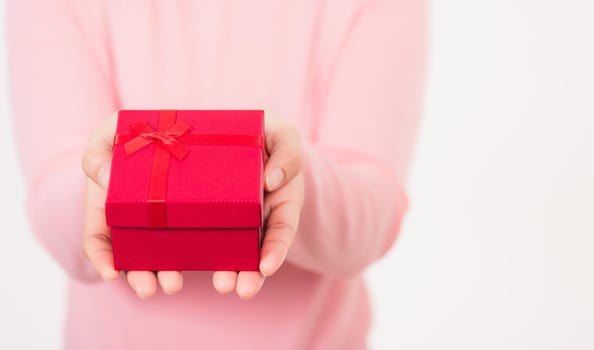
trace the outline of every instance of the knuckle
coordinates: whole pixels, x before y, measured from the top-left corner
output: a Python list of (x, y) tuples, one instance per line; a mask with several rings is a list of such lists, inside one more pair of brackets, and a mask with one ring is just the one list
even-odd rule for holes
[[(281, 233), (285, 231), (285, 235), (279, 234), (280, 237), (286, 237), (288, 233), (288, 237), (292, 237), (296, 234), (297, 228), (296, 226), (286, 222), (268, 222), (267, 225), (267, 232), (274, 231)], [(272, 240), (276, 241), (280, 241), (283, 239), (277, 238), (271, 238)]]
[(98, 167), (98, 163), (96, 155), (96, 153), (91, 150), (87, 149), (84, 153), (81, 160), (81, 164), (84, 172), (90, 177), (94, 175), (96, 175), (92, 173), (97, 170), (96, 169), (94, 169)]
[[(270, 239), (266, 241), (266, 245), (267, 245), (269, 249), (280, 250), (286, 253), (289, 249), (289, 243), (284, 240), (278, 239)], [(276, 246), (277, 249), (274, 249), (273, 246)]]
[(90, 249), (94, 246), (98, 246), (96, 247), (99, 248), (94, 250), (106, 249), (111, 246), (111, 237), (104, 233), (95, 233), (89, 234), (84, 236), (83, 243), (83, 248), (88, 258), (90, 258), (93, 254), (94, 249)]

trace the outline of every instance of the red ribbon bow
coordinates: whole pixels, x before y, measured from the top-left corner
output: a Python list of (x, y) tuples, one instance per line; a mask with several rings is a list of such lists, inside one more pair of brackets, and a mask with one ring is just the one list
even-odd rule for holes
[(177, 159), (182, 160), (188, 153), (188, 148), (177, 139), (187, 133), (191, 130), (191, 126), (182, 121), (178, 121), (172, 126), (165, 131), (155, 130), (145, 121), (140, 121), (129, 125), (129, 127), (135, 135), (139, 135), (124, 144), (124, 148), (127, 156), (147, 146), (152, 143), (157, 143), (163, 147)]

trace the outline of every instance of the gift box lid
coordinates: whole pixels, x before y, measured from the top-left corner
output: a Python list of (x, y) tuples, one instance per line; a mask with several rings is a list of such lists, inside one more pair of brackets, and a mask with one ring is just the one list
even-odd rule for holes
[(117, 118), (117, 124), (109, 182), (105, 204), (106, 221), (109, 226), (128, 227), (178, 228), (232, 228), (261, 227), (262, 223), (264, 143), (264, 112), (259, 110), (119, 110)]

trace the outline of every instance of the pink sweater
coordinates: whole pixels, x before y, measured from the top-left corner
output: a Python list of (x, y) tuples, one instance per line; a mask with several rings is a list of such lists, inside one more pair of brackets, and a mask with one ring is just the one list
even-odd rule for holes
[[(33, 234), (70, 276), (65, 339), (66, 349), (260, 349), (364, 349), (371, 316), (362, 271), (390, 249), (400, 229), (408, 203), (404, 185), (414, 144), (421, 105), (426, 39), (426, 3), (418, 0), (269, 0), (123, 1), (13, 0), (8, 2), (10, 80), (17, 142), (28, 187), (27, 210)], [(252, 301), (242, 301), (235, 295), (220, 295), (213, 290), (210, 272), (186, 272), (182, 293), (169, 297), (160, 291), (149, 301), (139, 299), (123, 278), (110, 283), (101, 281), (83, 254), (82, 241), (84, 176), (79, 161), (88, 136), (97, 123), (118, 108), (271, 108), (293, 122), (301, 134), (305, 149), (305, 202), (298, 234), (284, 266), (266, 281), (260, 294)]]

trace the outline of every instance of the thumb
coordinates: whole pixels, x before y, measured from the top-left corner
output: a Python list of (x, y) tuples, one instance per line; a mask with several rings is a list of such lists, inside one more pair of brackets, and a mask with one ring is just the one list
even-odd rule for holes
[(265, 167), (265, 175), (266, 179), (265, 183), (267, 192), (273, 191), (281, 187), (300, 173), (303, 167), (303, 157), (299, 134), (295, 128), (276, 114), (266, 110), (266, 122), (265, 126), (266, 130), (266, 148), (269, 155)]
[(105, 119), (101, 123), (93, 132), (90, 137), (82, 158), (82, 168), (87, 177), (89, 178), (104, 190), (107, 190), (109, 179), (112, 155), (113, 143), (113, 139), (116, 129), (117, 111), (110, 117)]

